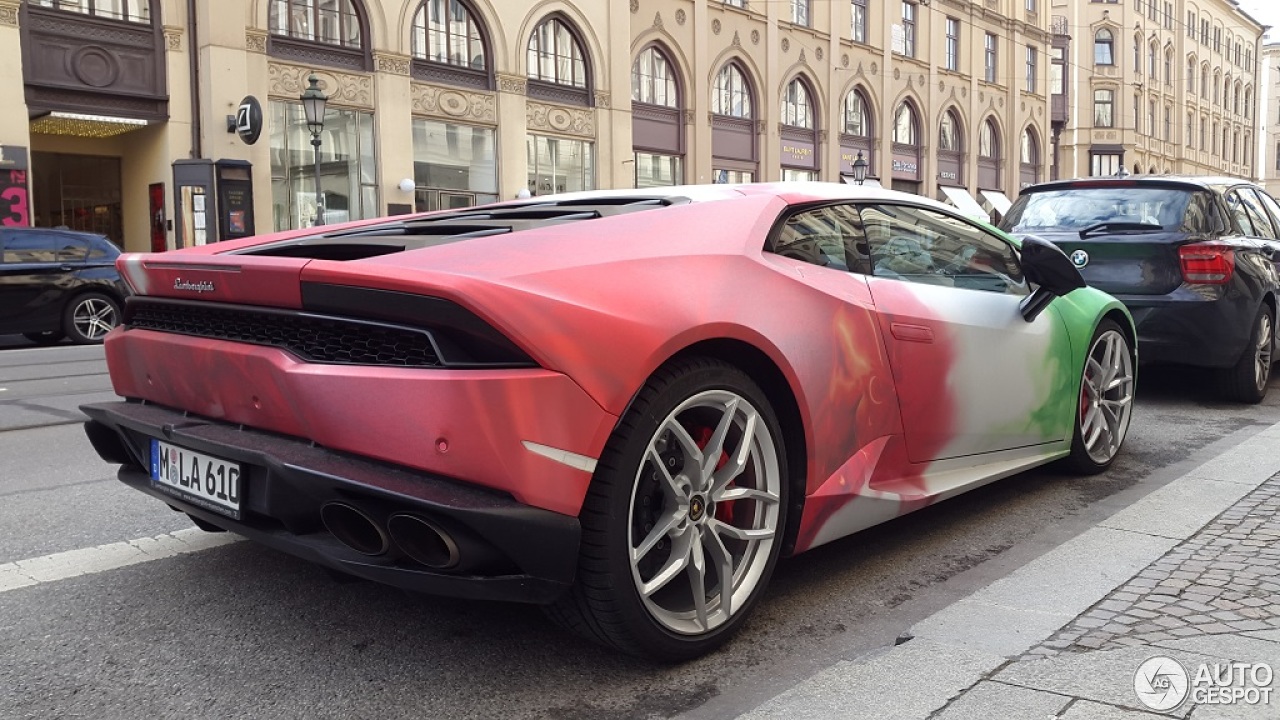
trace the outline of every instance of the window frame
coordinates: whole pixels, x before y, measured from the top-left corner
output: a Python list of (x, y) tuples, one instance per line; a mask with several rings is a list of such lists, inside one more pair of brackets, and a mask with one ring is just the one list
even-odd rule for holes
[[(470, 0), (450, 0), (444, 6), (452, 9), (455, 1), (467, 16), (467, 29), (475, 32), (483, 54), (483, 67), (477, 68), (470, 63), (462, 64), (431, 58), (431, 27), (428, 21), (428, 8), (433, 0), (422, 0), (412, 19), (410, 50), (412, 61), (412, 75), (417, 79), (485, 89), (493, 89), (494, 70), (492, 44), (487, 24)], [(457, 33), (446, 31), (446, 41), (450, 43)], [(420, 30), (423, 47), (418, 47)]]
[[(359, 45), (338, 44), (296, 36), (290, 33), (287, 17), (284, 31), (271, 29), (272, 11), (283, 3), (287, 12), (298, 0), (270, 0), (268, 14), (268, 29), (267, 51), (269, 55), (302, 62), (363, 71), (373, 71), (372, 52), (368, 12), (362, 0), (345, 0), (350, 6), (359, 30)], [(313, 21), (318, 24), (319, 3), (312, 3)], [(339, 17), (347, 17), (340, 12)], [(280, 17), (276, 14), (277, 23)]]
[[(532, 29), (525, 45), (527, 92), (530, 97), (556, 102), (586, 106), (594, 106), (594, 72), (593, 61), (580, 28), (567, 16), (560, 12), (553, 12), (544, 16)], [(567, 57), (572, 67), (576, 67), (577, 61), (582, 61), (583, 81), (581, 85), (576, 83), (576, 74), (572, 73), (571, 82), (563, 82), (557, 69), (550, 80), (542, 74), (541, 65), (549, 56), (553, 67), (559, 65), (561, 59)], [(541, 45), (541, 30), (549, 24), (553, 24), (551, 35), (553, 47), (549, 55)], [(554, 31), (556, 26), (563, 27), (571, 43), (568, 56), (561, 54), (559, 50), (560, 34)], [(529, 62), (536, 56), (537, 63)], [(573, 56), (574, 49), (580, 57)]]

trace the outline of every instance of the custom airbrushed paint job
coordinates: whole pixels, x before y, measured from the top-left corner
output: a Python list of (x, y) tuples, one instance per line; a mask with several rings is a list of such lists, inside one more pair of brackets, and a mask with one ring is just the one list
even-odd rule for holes
[[(591, 466), (644, 381), (671, 357), (703, 342), (749, 346), (776, 367), (797, 407), (803, 441), (805, 503), (795, 550), (800, 551), (1068, 453), (1085, 352), (1094, 329), (1107, 312), (1129, 323), (1122, 305), (1088, 287), (1056, 301), (1032, 324), (1018, 317), (1016, 297), (870, 278), (774, 255), (761, 250), (774, 223), (794, 204), (835, 200), (908, 201), (948, 212), (943, 206), (914, 196), (830, 185), (693, 188), (690, 204), (453, 243), (352, 261), (256, 257), (228, 252), (283, 239), (282, 234), (154, 256), (125, 256), (120, 268), (138, 294), (297, 308), (302, 283), (347, 285), (442, 297), (462, 305), (512, 340), (540, 366), (529, 370), (424, 370), (307, 364), (278, 349), (121, 328), (107, 339), (108, 361), (116, 392), (230, 422), (312, 440), (322, 446), (441, 474), (510, 493), (523, 503), (575, 516), (591, 480)], [(572, 452), (579, 462), (558, 462), (545, 449)], [(183, 291), (182, 283), (212, 283), (205, 292)]]

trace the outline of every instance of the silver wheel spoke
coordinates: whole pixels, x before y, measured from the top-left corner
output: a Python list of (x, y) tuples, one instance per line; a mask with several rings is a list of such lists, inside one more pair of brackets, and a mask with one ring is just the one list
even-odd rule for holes
[(749, 488), (740, 488), (737, 487), (725, 489), (717, 495), (713, 494), (712, 498), (716, 502), (725, 502), (737, 500), (754, 500), (762, 502), (775, 504), (778, 503), (780, 498), (776, 495), (768, 492)]
[(648, 582), (641, 584), (640, 591), (643, 596), (649, 597), (667, 585), (687, 567), (690, 559), (690, 533), (686, 532), (674, 539), (672, 554), (665, 565)]
[(673, 476), (671, 475), (661, 457), (655, 448), (651, 446), (648, 452), (648, 457), (649, 461), (657, 470), (661, 484), (665, 497), (673, 501), (682, 494), (680, 487)]
[(647, 556), (658, 543), (678, 526), (686, 513), (674, 510), (657, 523), (639, 546), (633, 549), (631, 554), (632, 562), (636, 562)]
[(724, 488), (744, 471), (750, 458), (751, 446), (747, 439), (753, 436), (756, 430), (759, 417), (754, 411), (747, 414), (742, 440), (733, 456), (725, 466), (714, 472), (709, 490), (713, 497)]
[(678, 422), (672, 420), (665, 425), (664, 429), (670, 432), (684, 451), (687, 467), (690, 463), (695, 467), (700, 467), (703, 459), (703, 452), (696, 442)]
[(714, 519), (710, 524), (714, 533), (730, 537), (737, 540), (752, 542), (768, 539), (774, 537), (775, 531), (771, 528), (750, 529), (740, 528)]
[(720, 584), (720, 607), (726, 617), (732, 615), (733, 575), (734, 577), (732, 556), (717, 533), (711, 532), (703, 535), (703, 541), (709, 545), (708, 549), (716, 566)]
[(709, 629), (706, 601), (706, 591), (705, 587), (706, 575), (706, 564), (701, 539), (701, 531), (695, 527), (691, 532), (692, 538), (690, 549), (690, 561), (687, 568), (698, 625), (704, 630)]
[(724, 412), (710, 439), (702, 450), (703, 456), (700, 465), (700, 489), (705, 490), (710, 488), (711, 479), (718, 463), (723, 453), (724, 444), (735, 417), (739, 403), (739, 398), (734, 398), (725, 405)]

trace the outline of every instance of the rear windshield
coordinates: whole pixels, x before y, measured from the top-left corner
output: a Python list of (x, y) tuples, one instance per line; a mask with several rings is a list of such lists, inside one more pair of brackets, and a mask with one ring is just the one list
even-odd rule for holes
[(1002, 229), (1014, 232), (1028, 232), (1055, 230), (1076, 231), (1106, 223), (1121, 223), (1151, 226), (1152, 231), (1158, 229), (1175, 231), (1183, 228), (1187, 207), (1194, 193), (1191, 189), (1144, 187), (1095, 187), (1091, 188), (1071, 188), (1023, 194), (1012, 207), (1002, 223)]

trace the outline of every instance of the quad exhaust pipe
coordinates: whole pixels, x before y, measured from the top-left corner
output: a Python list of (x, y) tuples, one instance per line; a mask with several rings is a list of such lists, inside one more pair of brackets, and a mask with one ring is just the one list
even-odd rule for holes
[(458, 545), (450, 533), (431, 521), (420, 516), (404, 513), (398, 513), (391, 516), (388, 522), (388, 530), (396, 545), (411, 559), (435, 570), (447, 570), (457, 568), (460, 562), (460, 553)]
[(370, 556), (383, 555), (390, 547), (390, 541), (386, 531), (366, 513), (352, 505), (341, 502), (330, 502), (321, 507), (321, 519), (325, 527), (343, 544), (359, 553)]

